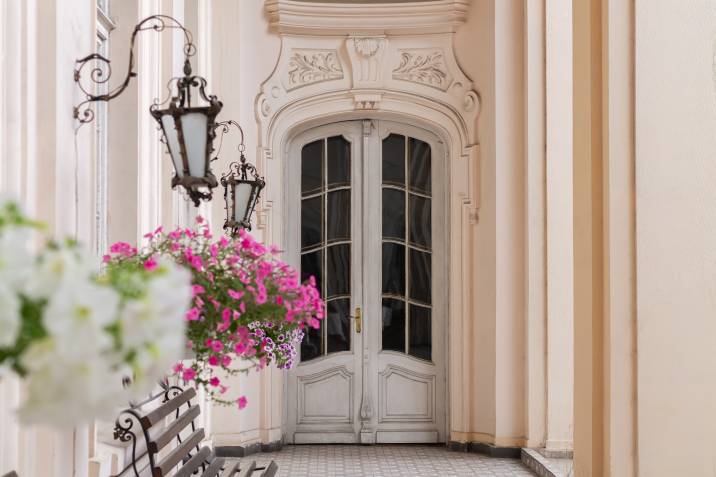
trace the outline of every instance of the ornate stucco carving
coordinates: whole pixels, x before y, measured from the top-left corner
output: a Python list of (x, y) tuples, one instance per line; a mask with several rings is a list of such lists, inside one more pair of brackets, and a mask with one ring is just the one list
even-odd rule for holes
[(353, 37), (352, 39), (356, 50), (362, 57), (369, 58), (375, 56), (381, 47), (384, 41), (384, 37)]
[(353, 36), (346, 39), (346, 46), (352, 67), (354, 87), (361, 88), (376, 88), (381, 86), (382, 80), (383, 60), (386, 43), (386, 38), (381, 36)]
[(444, 59), (445, 55), (442, 49), (423, 49), (404, 49), (400, 50), (400, 60), (397, 66), (393, 70), (393, 78), (422, 84), (437, 88), (444, 91), (449, 87), (452, 79), (449, 73)]
[(343, 70), (336, 50), (327, 50), (297, 49), (292, 51), (292, 54), (288, 63), (288, 91), (311, 84), (328, 80), (339, 79), (343, 77)]
[(355, 94), (354, 97), (355, 104), (355, 108), (359, 110), (372, 110), (377, 108), (381, 99), (382, 98), (380, 94)]

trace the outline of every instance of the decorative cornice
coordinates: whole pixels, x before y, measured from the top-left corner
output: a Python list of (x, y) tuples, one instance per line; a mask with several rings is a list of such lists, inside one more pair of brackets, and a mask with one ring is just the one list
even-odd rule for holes
[(281, 33), (302, 34), (390, 34), (394, 35), (418, 33), (443, 33), (454, 32), (466, 19), (470, 0), (441, 0), (383, 3), (361, 3), (341, 2), (337, 0), (333, 4), (324, 1), (266, 0), (266, 7), (271, 27)]

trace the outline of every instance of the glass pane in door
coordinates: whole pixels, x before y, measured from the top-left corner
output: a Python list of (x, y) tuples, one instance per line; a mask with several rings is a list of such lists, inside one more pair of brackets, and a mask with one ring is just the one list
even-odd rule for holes
[(320, 329), (306, 329), (301, 348), (301, 361), (305, 362), (330, 353), (351, 350), (350, 324), (351, 266), (351, 145), (342, 135), (318, 140), (305, 145), (301, 153), (301, 277), (303, 281), (314, 275), (319, 290), (327, 306), (326, 320), (322, 320)]
[(382, 349), (402, 352), (421, 359), (432, 360), (432, 195), (431, 146), (417, 139), (395, 134), (391, 134), (382, 141), (382, 307), (383, 311)]

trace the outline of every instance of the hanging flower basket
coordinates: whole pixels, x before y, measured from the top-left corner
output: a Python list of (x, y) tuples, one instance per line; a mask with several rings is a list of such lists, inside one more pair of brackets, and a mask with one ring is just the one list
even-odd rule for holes
[(273, 364), (280, 369), (290, 368), (294, 364), (305, 326), (319, 328), (325, 307), (312, 277), (302, 284), (298, 272), (278, 258), (279, 250), (275, 247), (265, 247), (243, 230), (236, 239), (221, 238), (215, 241), (203, 219), (199, 216), (196, 229), (178, 229), (166, 234), (161, 228), (146, 236), (149, 244), (139, 251), (124, 243), (114, 244), (104, 260), (109, 271), (131, 264), (151, 271), (160, 262), (169, 259), (191, 271), (192, 279), (192, 304), (185, 316), (187, 345), (194, 355), (191, 364), (176, 363), (173, 370), (184, 382), (204, 389), (212, 400), (221, 404), (245, 407), (247, 398), (230, 393), (224, 377)]

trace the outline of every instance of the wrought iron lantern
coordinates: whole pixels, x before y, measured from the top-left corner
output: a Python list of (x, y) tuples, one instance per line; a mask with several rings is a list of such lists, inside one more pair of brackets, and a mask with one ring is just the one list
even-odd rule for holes
[(228, 235), (237, 236), (241, 228), (251, 230), (251, 218), (265, 183), (264, 178), (259, 175), (255, 166), (247, 162), (245, 155), (244, 135), (242, 129), (236, 121), (232, 120), (216, 124), (222, 128), (222, 138), (232, 125), (236, 127), (241, 134), (241, 141), (238, 148), (240, 156), (238, 162), (232, 162), (227, 173), (223, 174), (220, 182), (224, 188), (224, 193), (226, 216), (225, 222), (223, 227)]
[(87, 98), (74, 108), (74, 117), (81, 123), (91, 122), (95, 116), (88, 104), (98, 101), (109, 101), (120, 95), (127, 87), (132, 77), (138, 76), (135, 70), (135, 41), (140, 32), (150, 30), (160, 32), (166, 29), (181, 29), (184, 34), (184, 76), (171, 79), (168, 85), (171, 94), (169, 99), (161, 103), (155, 102), (150, 108), (151, 113), (158, 123), (163, 135), (162, 141), (167, 146), (175, 172), (171, 186), (182, 186), (197, 207), (201, 200), (211, 200), (213, 189), (219, 184), (210, 167), (216, 124), (215, 120), (223, 105), (215, 96), (206, 93), (207, 82), (205, 78), (193, 74), (189, 59), (197, 53), (191, 33), (177, 19), (164, 15), (154, 15), (144, 19), (136, 25), (131, 37), (128, 73), (122, 84), (105, 94), (95, 95), (92, 89), (85, 88), (81, 80), (82, 69), (91, 64), (90, 79), (94, 84), (108, 83), (112, 72), (109, 59), (96, 53), (78, 60), (74, 78)]

